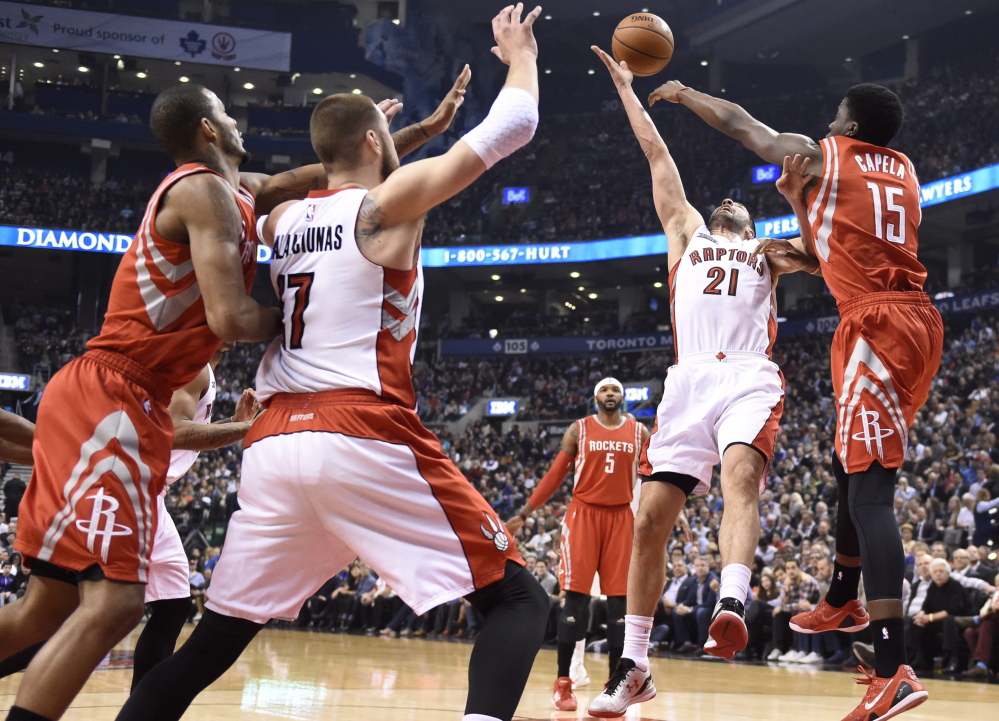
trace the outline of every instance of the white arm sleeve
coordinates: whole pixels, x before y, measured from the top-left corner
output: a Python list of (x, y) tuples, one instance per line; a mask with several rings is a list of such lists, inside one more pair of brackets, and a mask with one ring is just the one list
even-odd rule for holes
[(539, 121), (538, 105), (533, 96), (523, 88), (503, 88), (496, 98), (486, 119), (462, 138), (483, 161), (488, 169), (529, 142), (533, 137)]

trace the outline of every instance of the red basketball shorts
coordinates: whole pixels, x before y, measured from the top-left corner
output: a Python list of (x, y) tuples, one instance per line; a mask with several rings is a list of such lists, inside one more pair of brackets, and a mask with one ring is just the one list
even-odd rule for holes
[(28, 558), (42, 560), (71, 571), (80, 571), (98, 564), (109, 580), (145, 583), (157, 520), (157, 498), (165, 484), (173, 436), (173, 425), (167, 408), (172, 394), (149, 371), (122, 355), (105, 351), (90, 351), (58, 371), (45, 389), (39, 409), (33, 448), (35, 464), (21, 507), (15, 548)]
[(626, 596), (628, 572), (632, 546), (634, 523), (634, 514), (630, 505), (608, 507), (589, 505), (574, 498), (566, 511), (561, 530), (559, 584), (562, 589), (590, 595), (595, 574), (599, 572), (600, 590), (604, 596)]
[(875, 460), (887, 468), (899, 468), (904, 461), (910, 427), (917, 412), (927, 400), (933, 378), (939, 368), (943, 342), (943, 327), (940, 315), (924, 292), (883, 292), (862, 296), (840, 304), (841, 321), (834, 336), (831, 352), (831, 371), (837, 407), (836, 451), (847, 473), (865, 472)]
[(438, 439), (420, 423), (417, 413), (364, 390), (334, 390), (310, 394), (277, 394), (245, 439), (238, 510), (230, 520), (226, 541), (208, 593), (208, 607), (220, 613), (261, 623), (273, 618), (295, 619), (308, 596), (359, 556), (418, 614), (504, 578), (507, 561), (524, 563), (495, 511), (442, 451)]

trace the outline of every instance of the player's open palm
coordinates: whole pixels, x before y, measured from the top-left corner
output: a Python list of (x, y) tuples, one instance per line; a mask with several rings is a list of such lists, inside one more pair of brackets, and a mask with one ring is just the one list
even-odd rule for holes
[(467, 86), (471, 77), (470, 67), (466, 64), (450, 90), (436, 110), (425, 122), (428, 131), (436, 134), (440, 134), (447, 130), (457, 111), (463, 104)]
[(236, 405), (235, 411), (233, 415), (233, 420), (237, 422), (253, 421), (261, 408), (261, 404), (257, 401), (254, 389), (245, 389)]
[(538, 6), (522, 19), (522, 15), (524, 7), (523, 3), (519, 2), (515, 5), (507, 6), (493, 19), (492, 24), (496, 45), (491, 50), (503, 63), (509, 65), (514, 56), (524, 52), (536, 60), (538, 53), (537, 43), (533, 33), (533, 26), (534, 22), (540, 14), (542, 8)]
[(519, 531), (520, 531), (524, 524), (524, 520), (519, 514), (506, 521), (505, 525), (512, 538), (516, 536)]
[(391, 124), (393, 119), (403, 108), (403, 103), (395, 98), (383, 100), (376, 105), (385, 115), (388, 123)]
[(812, 158), (806, 157), (803, 160), (801, 154), (796, 154), (793, 159), (789, 156), (784, 157), (781, 177), (776, 182), (776, 186), (780, 193), (790, 200), (803, 200), (805, 195), (805, 187), (813, 180), (813, 175), (807, 172)]
[(629, 87), (632, 83), (633, 79), (633, 74), (625, 61), (617, 62), (603, 50), (594, 44), (591, 48), (601, 60), (607, 68), (616, 87), (621, 88)]

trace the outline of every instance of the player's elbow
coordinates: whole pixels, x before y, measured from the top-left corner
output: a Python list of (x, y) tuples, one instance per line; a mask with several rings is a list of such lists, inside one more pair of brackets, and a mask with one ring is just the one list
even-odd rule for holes
[(237, 342), (243, 339), (246, 333), (245, 325), (241, 320), (238, 310), (227, 308), (206, 308), (206, 316), (208, 325), (211, 331), (223, 342)]

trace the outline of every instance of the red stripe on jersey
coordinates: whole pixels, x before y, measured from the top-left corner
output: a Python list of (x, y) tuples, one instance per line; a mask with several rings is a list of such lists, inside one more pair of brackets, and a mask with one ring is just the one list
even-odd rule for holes
[(418, 271), (415, 267), (407, 272), (384, 267), (384, 284), (382, 310), (382, 326), (377, 335), (376, 350), (379, 380), (382, 387), (381, 396), (400, 402), (410, 409), (416, 406), (416, 400), (412, 382), (411, 352), (416, 340), (418, 329), (415, 321), (420, 300), (416, 294), (417, 290)]

